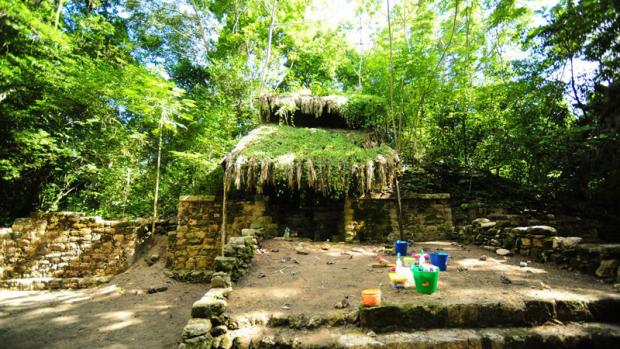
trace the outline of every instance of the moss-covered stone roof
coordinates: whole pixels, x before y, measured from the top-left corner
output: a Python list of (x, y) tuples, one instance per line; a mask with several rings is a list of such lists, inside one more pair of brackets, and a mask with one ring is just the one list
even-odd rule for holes
[(234, 149), (224, 159), (225, 175), (225, 189), (228, 191), (232, 189), (254, 191), (261, 193), (265, 187), (270, 186), (277, 188), (285, 187), (294, 190), (312, 190), (330, 197), (340, 197), (352, 194), (361, 194), (391, 191), (391, 185), (396, 174), (399, 160), (395, 150), (384, 144), (379, 144), (373, 140), (370, 133), (361, 131), (351, 130), (315, 128), (303, 128), (280, 125), (264, 125), (255, 129), (242, 139)]

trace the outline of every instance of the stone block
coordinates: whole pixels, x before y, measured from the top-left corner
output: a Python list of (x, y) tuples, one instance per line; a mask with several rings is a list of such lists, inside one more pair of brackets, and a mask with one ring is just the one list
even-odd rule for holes
[(178, 349), (209, 349), (213, 348), (213, 338), (209, 335), (205, 335), (185, 340), (179, 345)]
[(359, 312), (360, 326), (374, 330), (376, 332), (387, 332), (397, 330), (409, 330), (412, 328), (436, 328), (445, 326), (448, 319), (448, 313), (447, 308), (438, 304), (428, 304), (426, 305), (404, 305), (400, 306), (392, 305), (384, 305), (377, 307), (372, 307), (368, 308), (362, 307)]
[(599, 265), (599, 266), (595, 272), (595, 275), (600, 278), (607, 278), (616, 277), (618, 267), (620, 264), (618, 260), (616, 259), (605, 259), (607, 260), (602, 260)]
[(204, 295), (201, 299), (197, 301), (193, 304), (191, 314), (193, 318), (200, 318), (209, 319), (213, 317), (218, 316), (225, 312), (227, 307), (227, 302), (223, 299), (208, 295)]
[(207, 296), (211, 296), (217, 298), (226, 299), (230, 294), (233, 290), (231, 286), (227, 288), (212, 288), (204, 295)]
[(190, 256), (194, 256), (198, 255), (202, 248), (201, 246), (191, 246), (187, 247), (187, 254)]
[(260, 231), (256, 229), (242, 229), (241, 231), (241, 235), (245, 237), (248, 236), (252, 236), (252, 237), (260, 235)]
[(221, 272), (217, 272), (212, 275), (211, 280), (211, 287), (214, 288), (225, 288), (232, 287), (232, 283), (231, 276), (227, 273)]
[(556, 316), (556, 306), (554, 300), (544, 300), (529, 300), (525, 302), (525, 320), (527, 324), (535, 326), (544, 324), (546, 322), (555, 318)]
[(185, 265), (186, 258), (177, 258), (174, 263), (174, 269), (179, 270), (180, 270), (184, 269)]
[(208, 264), (208, 260), (207, 257), (203, 256), (199, 256), (195, 257), (195, 264), (196, 268), (201, 269), (206, 269)]
[(533, 238), (532, 241), (532, 246), (535, 247), (542, 248), (544, 244), (544, 243), (543, 239), (537, 238)]
[(481, 224), (492, 222), (487, 218), (476, 218), (478, 219), (474, 219), (471, 223), (473, 226), (480, 227)]
[(557, 230), (554, 228), (550, 226), (542, 225), (536, 225), (528, 227), (528, 232), (532, 234), (542, 234), (548, 236), (557, 235)]
[(185, 263), (184, 268), (190, 270), (195, 268), (196, 262), (195, 258), (191, 257), (190, 258), (189, 257)]
[(244, 237), (230, 237), (228, 241), (228, 244), (234, 245), (236, 244), (245, 245), (245, 241)]
[(236, 250), (233, 245), (227, 244), (224, 247), (224, 255), (227, 256), (232, 257), (236, 256)]
[(210, 319), (202, 318), (191, 318), (188, 322), (184, 328), (183, 327), (182, 337), (185, 341), (185, 339), (193, 338), (206, 335), (211, 331), (212, 325)]
[(254, 246), (258, 243), (255, 237), (251, 236), (245, 236), (244, 239), (246, 245), (249, 246)]
[(215, 258), (215, 270), (219, 272), (231, 272), (237, 264), (238, 262), (237, 258), (233, 257), (227, 257), (219, 256)]
[(577, 300), (567, 300), (557, 299), (556, 302), (557, 316), (560, 321), (589, 321), (592, 319), (592, 315), (586, 302)]

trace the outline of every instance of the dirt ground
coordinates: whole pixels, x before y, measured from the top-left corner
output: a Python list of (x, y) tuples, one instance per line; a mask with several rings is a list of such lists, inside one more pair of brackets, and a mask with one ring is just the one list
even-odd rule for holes
[[(350, 245), (331, 243), (328, 250), (321, 249), (326, 243), (303, 242), (309, 255), (296, 254), (295, 249), (300, 242), (269, 240), (263, 243), (264, 253), (255, 255), (253, 268), (236, 286), (228, 301), (230, 313), (234, 316), (250, 316), (257, 313), (322, 314), (348, 311), (334, 309), (334, 304), (349, 296), (350, 308), (357, 306), (361, 289), (380, 287), (383, 294), (383, 301), (389, 303), (411, 303), (433, 301), (449, 303), (503, 301), (528, 297), (571, 298), (591, 298), (615, 293), (610, 286), (599, 283), (595, 278), (579, 273), (562, 270), (550, 264), (529, 263), (527, 268), (519, 267), (520, 257), (500, 257), (493, 252), (474, 246), (456, 246), (448, 242), (419, 243), (416, 247), (426, 251), (442, 249), (451, 255), (448, 271), (441, 273), (438, 291), (432, 295), (421, 295), (411, 289), (393, 290), (388, 283), (386, 268), (371, 268), (379, 245)], [(164, 265), (161, 260), (151, 267), (141, 260), (127, 271), (115, 277), (109, 284), (86, 290), (40, 291), (12, 291), (0, 290), (0, 348), (102, 348), (113, 349), (136, 348), (176, 348), (184, 325), (190, 317), (191, 305), (205, 293), (208, 287), (200, 284), (179, 283), (163, 276)], [(167, 284), (168, 291), (147, 295), (146, 289)], [(512, 280), (512, 284), (503, 284), (500, 279), (502, 274)], [(146, 255), (158, 252), (163, 240)], [(486, 261), (478, 260), (483, 253), (488, 256)]]
[[(177, 348), (182, 330), (190, 316), (192, 304), (206, 292), (208, 285), (180, 283), (163, 276), (164, 264), (163, 259), (150, 267), (141, 259), (124, 273), (118, 275), (108, 284), (86, 290), (38, 291), (14, 291), (0, 290), (0, 348), (14, 349), (23, 348), (99, 348), (114, 349), (137, 348)], [(151, 294), (147, 293), (148, 288), (167, 285), (168, 291)], [(165, 245), (164, 237), (147, 255), (159, 252), (160, 246)]]
[[(300, 242), (277, 240), (270, 240), (263, 243), (264, 254), (256, 254), (252, 270), (236, 285), (228, 301), (230, 313), (235, 317), (258, 318), (276, 314), (332, 314), (343, 311), (335, 309), (334, 305), (347, 297), (352, 309), (359, 304), (361, 290), (369, 288), (381, 288), (383, 303), (414, 303), (431, 301), (448, 304), (475, 302), (519, 301), (527, 298), (580, 299), (586, 300), (610, 294), (617, 295), (611, 286), (602, 284), (593, 277), (577, 272), (563, 270), (554, 265), (529, 262), (527, 267), (520, 267), (521, 256), (502, 257), (491, 251), (475, 246), (460, 246), (447, 242), (418, 243), (415, 248), (422, 248), (426, 251), (442, 250), (450, 254), (448, 271), (440, 273), (438, 291), (431, 295), (418, 294), (414, 289), (395, 290), (389, 284), (387, 268), (371, 268), (380, 245), (348, 245), (331, 243), (328, 250), (321, 249), (326, 243), (304, 242), (303, 246), (311, 252), (307, 255), (296, 254), (295, 249)], [(513, 282), (507, 285), (502, 282), (502, 274)], [(481, 255), (489, 256), (485, 262), (479, 259)]]

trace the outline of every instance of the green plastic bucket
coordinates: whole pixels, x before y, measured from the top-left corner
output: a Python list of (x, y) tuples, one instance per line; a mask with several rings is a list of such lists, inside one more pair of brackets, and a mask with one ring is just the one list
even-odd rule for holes
[(439, 270), (433, 271), (419, 271), (418, 267), (412, 267), (411, 270), (412, 270), (415, 282), (416, 291), (422, 293), (426, 294), (430, 294), (434, 293), (437, 289), (438, 284)]

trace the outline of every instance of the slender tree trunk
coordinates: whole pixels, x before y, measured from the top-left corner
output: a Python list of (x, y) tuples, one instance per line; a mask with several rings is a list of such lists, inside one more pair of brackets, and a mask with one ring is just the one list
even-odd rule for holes
[[(392, 129), (395, 134), (396, 140), (396, 151), (400, 152), (400, 137), (399, 130), (396, 125), (394, 114), (393, 87), (393, 49), (392, 45), (393, 41), (391, 25), (390, 10), (390, 1), (386, 0), (387, 8), (387, 16), (389, 39), (389, 89), (390, 109), (390, 113), (392, 125)], [(404, 240), (404, 234), (402, 220), (402, 210), (399, 186), (397, 175), (395, 175), (394, 180), (395, 188), (397, 193), (398, 215), (398, 223), (400, 240)]]
[(274, 28), (276, 24), (276, 16), (278, 5), (278, 0), (275, 0), (273, 6), (271, 10), (271, 20), (269, 28), (267, 52), (262, 72), (261, 73), (260, 83), (259, 90), (259, 98), (262, 94), (262, 91), (264, 86), (266, 75), (268, 69), (271, 52), (273, 33)]
[[(468, 90), (465, 96), (466, 100), (465, 109), (462, 121), (463, 150), (465, 164), (469, 167), (467, 138), (466, 129), (466, 124), (468, 116), (469, 109), (471, 102), (470, 96), (472, 87), (472, 81), (470, 72), (467, 72), (466, 78), (467, 80), (467, 86)], [(466, 9), (466, 40), (465, 44), (467, 51), (466, 59), (469, 63), (470, 55), (470, 23), (472, 7), (471, 3), (468, 2)]]
[(390, 118), (392, 125), (392, 129), (395, 134), (396, 140), (396, 148), (399, 149), (399, 136), (397, 133), (397, 129), (395, 120), (394, 116), (393, 103), (394, 105), (393, 98), (393, 57), (392, 40), (393, 42), (391, 26), (390, 9), (390, 1), (386, 0), (387, 6), (387, 20), (388, 24), (389, 44), (389, 81), (388, 86), (390, 109)]
[(159, 123), (159, 137), (157, 158), (156, 175), (155, 189), (153, 203), (153, 213), (151, 230), (151, 234), (154, 235), (155, 233), (156, 224), (158, 212), (157, 207), (158, 209), (158, 196), (160, 181), (161, 152), (162, 150), (163, 128), (163, 122), (164, 116), (163, 111)]
[(59, 0), (55, 16), (55, 22), (54, 27), (57, 28), (58, 28), (60, 19), (60, 14), (62, 10), (65, 0)]
[(569, 59), (570, 63), (571, 77), (571, 83), (570, 83), (574, 98), (576, 101), (579, 108), (582, 112), (584, 117), (588, 116), (587, 115), (587, 110), (583, 103), (581, 101), (579, 97), (579, 95), (575, 86), (574, 72), (573, 59), (573, 55), (571, 55)]
[(463, 154), (464, 160), (466, 165), (468, 165), (467, 136), (466, 133), (466, 122), (467, 112), (464, 112), (462, 118), (461, 117), (461, 122), (463, 145)]
[(205, 52), (209, 53), (209, 41), (207, 28), (203, 22), (203, 20), (199, 13), (199, 9), (194, 0), (190, 1), (195, 13), (198, 21), (198, 24), (202, 33), (201, 37), (202, 39), (205, 50)]
[(226, 242), (226, 237), (227, 233), (226, 232), (227, 206), (227, 199), (228, 191), (226, 174), (224, 174), (223, 184), (224, 190), (223, 196), (222, 211), (222, 220), (220, 236), (221, 236), (220, 247), (220, 252), (221, 256), (224, 256), (224, 246)]
[(359, 30), (358, 28), (359, 36), (359, 44), (360, 56), (358, 68), (358, 89), (361, 93), (362, 87), (362, 77), (363, 55), (363, 43), (362, 32), (363, 28), (362, 21), (362, 16), (360, 12), (359, 17)]
[(440, 56), (438, 61), (431, 72), (427, 80), (427, 83), (425, 87), (422, 91), (422, 95), (418, 104), (414, 110), (414, 119), (417, 123), (417, 119), (422, 117), (422, 113), (424, 109), (425, 100), (429, 89), (436, 71), (439, 67), (443, 61), (446, 55), (448, 50), (452, 44), (453, 38), (456, 31), (458, 11), (459, 4), (459, 0), (455, 0), (455, 10), (453, 20), (452, 28), (449, 39), (443, 51)]
[(398, 219), (399, 236), (401, 241), (405, 240), (404, 239), (404, 233), (402, 215), (402, 206), (401, 197), (400, 193), (399, 182), (397, 178), (397, 175), (395, 175), (394, 180), (397, 197)]

